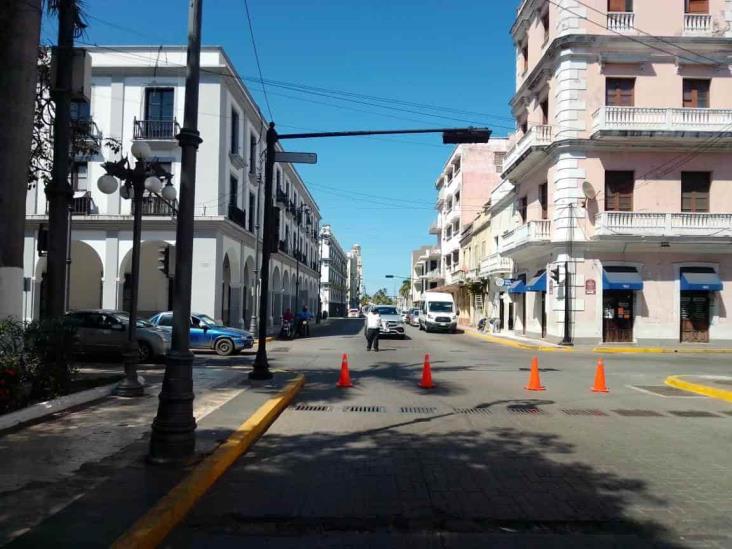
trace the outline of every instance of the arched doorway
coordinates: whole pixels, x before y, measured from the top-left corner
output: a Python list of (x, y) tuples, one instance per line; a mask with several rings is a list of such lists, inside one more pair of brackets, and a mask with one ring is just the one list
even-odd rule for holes
[(273, 304), (272, 315), (274, 325), (279, 325), (282, 312), (282, 283), (279, 268), (275, 267), (273, 272), (272, 283)]
[(89, 309), (97, 309), (102, 307), (103, 263), (96, 251), (89, 245), (81, 241), (71, 241), (71, 262), (68, 283), (68, 310)]
[(242, 280), (242, 317), (244, 321), (244, 327), (248, 328), (250, 324), (251, 318), (255, 310), (255, 299), (256, 279), (254, 271), (254, 262), (252, 257), (248, 257), (244, 265), (244, 270)]
[(232, 294), (231, 281), (231, 267), (228, 254), (225, 254), (222, 269), (222, 281), (221, 285), (222, 289), (221, 300), (221, 306), (220, 317), (224, 325), (229, 326), (231, 323), (231, 298)]
[(288, 270), (284, 272), (282, 286), (283, 300), (283, 304), (282, 308), (283, 312), (288, 308), (292, 311), (291, 300), (290, 277)]
[[(162, 311), (168, 311), (172, 309), (172, 301), (173, 279), (159, 269), (162, 250), (167, 247), (171, 247), (171, 257), (173, 257), (173, 246), (163, 241), (143, 241), (140, 247), (140, 273), (138, 291), (138, 317), (144, 319)], [(119, 278), (118, 308), (126, 311), (130, 310), (132, 284), (131, 273), (132, 253), (131, 248), (120, 261)]]

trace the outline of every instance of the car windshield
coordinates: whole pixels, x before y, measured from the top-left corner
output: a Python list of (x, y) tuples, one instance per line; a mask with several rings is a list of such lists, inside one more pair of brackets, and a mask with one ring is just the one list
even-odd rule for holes
[(221, 324), (219, 324), (212, 318), (207, 315), (203, 314), (205, 315), (197, 315), (197, 317), (203, 325), (204, 324), (205, 324), (209, 326), (221, 326)]
[(398, 313), (396, 308), (394, 307), (375, 307), (373, 310), (377, 313), (381, 315), (397, 315)]
[(453, 302), (430, 302), (429, 307), (429, 312), (441, 312), (448, 313), (453, 311)]
[[(146, 320), (138, 319), (135, 326), (143, 328), (153, 327), (153, 324), (152, 324)], [(124, 324), (129, 324), (129, 315), (120, 313), (119, 313), (114, 316), (117, 318)]]

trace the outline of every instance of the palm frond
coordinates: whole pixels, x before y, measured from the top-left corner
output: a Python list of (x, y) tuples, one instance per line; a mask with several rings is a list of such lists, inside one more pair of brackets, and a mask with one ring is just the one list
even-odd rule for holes
[[(85, 0), (72, 0), (73, 7), (74, 29), (74, 38), (80, 38), (85, 34), (85, 30), (88, 26), (86, 19), (86, 11)], [(61, 5), (65, 0), (46, 0), (46, 9), (48, 13), (54, 15), (58, 13)]]

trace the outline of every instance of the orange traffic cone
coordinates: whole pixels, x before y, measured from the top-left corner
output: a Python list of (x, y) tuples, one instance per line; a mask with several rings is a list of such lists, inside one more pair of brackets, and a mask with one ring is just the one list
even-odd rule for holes
[(541, 391), (545, 390), (545, 387), (541, 385), (538, 366), (538, 357), (534, 356), (532, 360), (530, 373), (528, 385), (524, 388), (532, 391)]
[(605, 378), (604, 365), (602, 358), (598, 359), (598, 360), (594, 384), (592, 388), (592, 392), (609, 392), (607, 387)]
[(430, 358), (429, 354), (425, 354), (422, 376), (421, 382), (419, 383), (419, 387), (426, 389), (430, 389), (435, 387), (432, 381)]
[(346, 388), (353, 387), (350, 377), (349, 369), (348, 364), (348, 357), (345, 352), (342, 356), (342, 361), (339, 380), (337, 383), (337, 387), (342, 388)]

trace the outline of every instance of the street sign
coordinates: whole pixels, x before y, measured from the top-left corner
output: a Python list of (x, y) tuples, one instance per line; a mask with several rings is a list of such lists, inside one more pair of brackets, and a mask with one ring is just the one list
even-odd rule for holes
[(495, 285), (498, 287), (503, 287), (505, 283), (504, 279), (499, 277), (495, 279)]
[(317, 153), (305, 153), (291, 152), (275, 151), (275, 162), (292, 163), (317, 164)]

